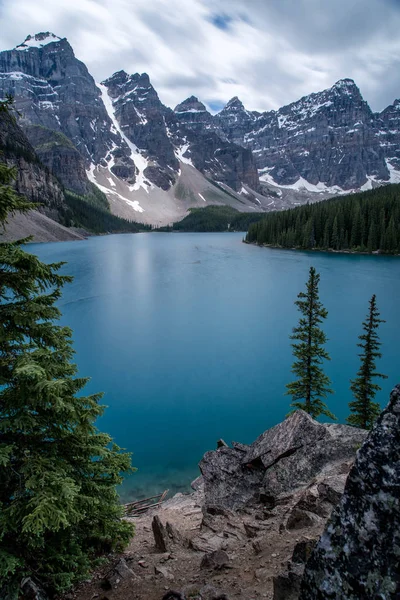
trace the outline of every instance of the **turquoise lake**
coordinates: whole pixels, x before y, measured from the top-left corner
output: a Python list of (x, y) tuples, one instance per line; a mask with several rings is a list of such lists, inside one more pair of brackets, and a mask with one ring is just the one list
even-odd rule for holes
[(314, 265), (321, 276), (320, 296), (329, 314), (324, 328), (329, 338), (327, 348), (333, 360), (325, 365), (336, 393), (328, 399), (329, 408), (344, 422), (350, 401), (349, 380), (358, 369), (357, 340), (371, 295), (376, 293), (381, 316), (387, 321), (380, 329), (383, 356), (377, 367), (390, 377), (381, 383), (383, 389), (378, 398), (383, 407), (387, 402), (391, 388), (400, 381), (398, 340), (400, 331), (400, 259), (393, 257), (314, 253), (259, 248), (242, 243), (243, 233), (184, 233), (180, 234), (146, 233), (142, 234), (94, 237), (86, 241), (30, 245), (29, 249), (46, 262), (68, 261), (62, 272), (74, 275), (74, 282), (66, 286), (59, 305), (63, 314), (62, 323), (74, 329), (74, 343), (80, 375), (92, 377), (86, 392), (105, 391), (104, 402), (108, 407), (98, 426), (111, 434), (119, 445), (133, 452), (133, 463), (139, 470), (124, 483), (121, 492), (122, 499), (137, 499), (169, 488), (171, 492), (188, 490), (191, 482), (199, 473), (197, 465), (204, 452), (215, 448), (218, 438), (249, 443), (265, 430), (283, 419), (289, 410), (290, 397), (284, 396), (286, 383), (292, 379), (291, 368), (292, 359), (289, 335), (299, 319), (294, 303), (298, 292), (304, 289), (310, 266)]

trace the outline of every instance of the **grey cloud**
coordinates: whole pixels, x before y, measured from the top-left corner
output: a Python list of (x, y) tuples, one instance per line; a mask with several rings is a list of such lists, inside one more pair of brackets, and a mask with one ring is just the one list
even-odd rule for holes
[(289, 103), (306, 94), (331, 86), (338, 78), (353, 77), (373, 110), (381, 110), (400, 95), (400, 6), (398, 0), (338, 0), (323, 2), (319, 0), (186, 0), (127, 0), (58, 0), (56, 4), (46, 0), (15, 0), (0, 0), (0, 22), (5, 25), (0, 30), (0, 49), (7, 49), (21, 42), (28, 33), (46, 29), (69, 39), (78, 58), (83, 60), (99, 82), (121, 68), (129, 72), (147, 72), (163, 101), (172, 107), (192, 93), (202, 99), (212, 99), (214, 107), (237, 94), (250, 109), (267, 110)]

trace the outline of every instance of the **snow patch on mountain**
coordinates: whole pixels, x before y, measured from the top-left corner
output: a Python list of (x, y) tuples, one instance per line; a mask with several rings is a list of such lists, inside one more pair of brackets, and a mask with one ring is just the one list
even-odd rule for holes
[[(103, 168), (98, 166), (92, 163), (89, 168), (86, 172), (89, 180), (93, 183), (110, 199), (110, 195), (118, 198), (122, 200), (137, 212), (142, 213), (145, 211), (137, 200), (134, 201), (122, 195), (115, 190), (105, 186), (99, 183), (96, 176), (98, 171)], [(110, 183), (111, 187), (115, 187), (115, 182), (108, 177), (107, 178)]]
[(273, 168), (265, 170), (266, 169), (260, 171), (260, 181), (281, 188), (291, 190), (312, 192), (313, 193), (328, 193), (333, 195), (346, 194), (350, 193), (355, 190), (344, 190), (338, 186), (328, 186), (322, 182), (318, 182), (317, 184), (312, 184), (302, 177), (292, 184), (284, 185), (277, 183), (269, 173)]
[(124, 133), (121, 128), (116, 117), (113, 102), (108, 93), (107, 87), (103, 84), (97, 83), (97, 86), (101, 92), (103, 103), (115, 129), (128, 146), (131, 151), (131, 157), (138, 171), (134, 185), (130, 187), (131, 192), (143, 188), (148, 193), (149, 189), (154, 186), (146, 180), (144, 173), (145, 169), (149, 166), (149, 161), (142, 155), (140, 151), (134, 143), (130, 141), (128, 137)]
[(22, 44), (16, 46), (15, 50), (21, 51), (26, 50), (30, 48), (41, 48), (46, 45), (52, 43), (61, 41), (61, 38), (50, 32), (40, 33), (33, 35), (35, 36), (28, 35)]
[(386, 162), (387, 166), (389, 170), (390, 178), (390, 183), (400, 183), (400, 171), (395, 169), (389, 161), (391, 159), (387, 159)]
[(175, 149), (175, 154), (178, 160), (185, 164), (189, 165), (194, 166), (192, 161), (191, 158), (186, 157), (184, 156), (188, 149), (190, 145), (189, 143), (185, 143), (185, 144)]

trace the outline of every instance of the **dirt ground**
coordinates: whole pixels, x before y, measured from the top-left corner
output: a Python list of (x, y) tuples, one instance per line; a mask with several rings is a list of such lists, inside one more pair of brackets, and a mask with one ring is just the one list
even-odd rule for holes
[[(134, 520), (136, 533), (124, 554), (111, 556), (108, 563), (96, 572), (91, 579), (66, 596), (66, 600), (162, 600), (170, 589), (185, 595), (181, 598), (206, 600), (239, 598), (244, 600), (273, 599), (273, 577), (286, 570), (296, 545), (299, 541), (318, 539), (327, 519), (306, 513), (293, 520), (288, 528), (288, 520), (300, 498), (295, 494), (283, 499), (273, 508), (262, 505), (236, 513), (225, 511), (216, 515), (207, 514), (203, 508), (204, 497), (202, 490), (189, 495), (178, 494), (161, 506)], [(156, 548), (151, 522), (156, 514), (163, 524), (170, 523), (172, 534), (168, 536), (168, 549), (165, 553)], [(217, 556), (218, 564), (202, 564), (203, 557), (219, 550), (225, 551)]]

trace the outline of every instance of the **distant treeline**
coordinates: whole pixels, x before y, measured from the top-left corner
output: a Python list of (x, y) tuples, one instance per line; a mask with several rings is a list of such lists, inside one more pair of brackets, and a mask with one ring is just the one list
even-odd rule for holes
[(189, 214), (182, 220), (173, 224), (172, 226), (160, 228), (159, 231), (208, 232), (241, 231), (246, 231), (252, 223), (259, 221), (265, 216), (265, 213), (247, 213), (240, 212), (233, 208), (225, 205), (222, 206), (213, 205), (202, 208), (191, 208)]
[(287, 248), (331, 250), (347, 250), (359, 252), (368, 252), (379, 251), (383, 253), (394, 254), (400, 253), (400, 184), (391, 184), (368, 191), (306, 205), (285, 211), (270, 213), (257, 223), (250, 225), (246, 238), (247, 242)]
[(109, 206), (106, 198), (104, 194), (93, 185), (92, 193), (86, 196), (80, 196), (69, 190), (64, 190), (64, 195), (68, 209), (64, 211), (63, 218), (63, 224), (68, 227), (74, 226), (82, 228), (94, 233), (105, 233), (128, 232), (135, 233), (141, 231), (147, 231), (151, 230), (151, 226), (127, 220), (112, 214), (109, 210)]

